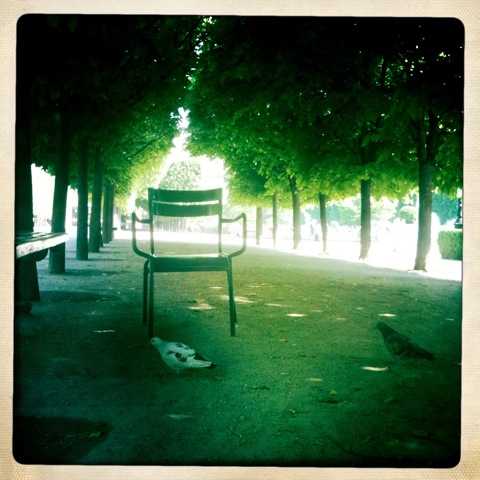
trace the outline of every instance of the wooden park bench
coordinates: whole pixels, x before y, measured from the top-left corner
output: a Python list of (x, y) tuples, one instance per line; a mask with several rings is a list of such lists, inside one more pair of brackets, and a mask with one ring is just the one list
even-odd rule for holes
[(31, 311), (31, 300), (40, 300), (36, 266), (36, 262), (44, 259), (47, 255), (49, 250), (53, 250), (58, 248), (68, 240), (68, 233), (27, 232), (17, 232), (15, 236), (15, 307), (24, 311)]
[(64, 243), (68, 240), (68, 234), (66, 233), (27, 232), (19, 232), (15, 237), (15, 247), (16, 259), (24, 257), (28, 255), (35, 254), (35, 260), (38, 261), (42, 260), (46, 257), (48, 250)]

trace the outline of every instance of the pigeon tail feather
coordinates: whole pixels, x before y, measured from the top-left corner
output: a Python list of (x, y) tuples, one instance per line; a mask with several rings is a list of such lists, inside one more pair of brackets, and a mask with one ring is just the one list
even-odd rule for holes
[(423, 358), (427, 360), (432, 361), (436, 359), (435, 355), (432, 353), (427, 351), (422, 348), (417, 346), (414, 356), (417, 358)]
[(435, 356), (431, 353), (420, 347), (412, 341), (406, 336), (395, 330), (383, 322), (378, 322), (377, 327), (382, 334), (384, 342), (387, 348), (395, 357), (412, 358), (418, 359), (423, 358), (431, 361), (435, 360)]

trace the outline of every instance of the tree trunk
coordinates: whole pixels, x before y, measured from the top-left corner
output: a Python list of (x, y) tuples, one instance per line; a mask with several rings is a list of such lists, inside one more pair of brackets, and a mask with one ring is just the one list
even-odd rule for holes
[(328, 253), (327, 240), (328, 228), (327, 223), (326, 200), (326, 194), (319, 193), (320, 220), (322, 235), (323, 252), (324, 254)]
[(278, 194), (276, 191), (273, 195), (272, 202), (272, 229), (273, 245), (275, 248), (277, 240), (278, 224)]
[[(115, 185), (112, 183), (110, 183), (111, 194), (110, 197), (110, 206), (109, 210), (110, 222), (110, 239), (111, 241), (115, 238), (114, 231), (115, 233), (114, 222), (114, 215), (116, 210), (115, 205)], [(185, 218), (182, 222), (183, 223), (182, 227), (184, 232), (186, 231), (186, 227), (187, 223)]]
[(94, 172), (94, 178), (92, 196), (92, 201), (90, 219), (90, 232), (88, 248), (89, 252), (99, 252), (102, 244), (101, 231), (102, 190), (103, 178), (103, 163), (100, 157), (100, 152), (96, 152)]
[[(22, 232), (33, 232), (34, 228), (33, 215), (33, 203), (31, 162), (31, 126), (29, 98), (29, 86), (26, 75), (17, 75), (16, 113), (15, 150), (15, 234)], [(31, 308), (30, 301), (40, 300), (36, 261), (28, 256), (15, 261), (15, 305), (28, 312)]]
[(263, 208), (257, 206), (256, 209), (256, 246), (260, 245), (261, 237), (263, 233)]
[(76, 250), (76, 260), (88, 260), (88, 145), (87, 141), (83, 140), (80, 149), (78, 157), (78, 168), (77, 172), (78, 176), (78, 206), (77, 227)]
[[(67, 203), (67, 197), (69, 182), (69, 161), (71, 137), (70, 132), (70, 117), (63, 111), (60, 117), (60, 128), (58, 148), (55, 171), (55, 179), (54, 194), (52, 214), (52, 226), (51, 231), (55, 233), (63, 233), (66, 231), (65, 227)], [(60, 274), (65, 273), (65, 244), (61, 244), (54, 250), (50, 250), (49, 259), (49, 272), (53, 274)]]
[(361, 179), (361, 235), (360, 233), (361, 240), (360, 252), (359, 259), (367, 259), (371, 243), (371, 192), (371, 179), (365, 180)]
[(33, 215), (33, 195), (32, 191), (31, 154), (30, 121), (28, 109), (28, 105), (22, 105), (23, 102), (17, 101), (16, 137), (15, 148), (15, 228), (15, 232), (33, 232), (34, 228)]
[(103, 219), (102, 238), (104, 243), (109, 243), (113, 238), (113, 220), (114, 198), (114, 185), (110, 181), (106, 181), (104, 188), (103, 213)]
[(427, 139), (424, 118), (418, 122), (418, 140), (417, 153), (419, 165), (419, 208), (418, 227), (416, 256), (414, 270), (426, 271), (426, 264), (431, 244), (431, 229), (433, 176), (434, 166), (434, 145), (435, 129), (433, 115), (431, 115), (430, 122), (429, 134)]
[(296, 182), (296, 178), (294, 176), (290, 178), (290, 186), (292, 197), (293, 219), (293, 249), (296, 250), (301, 242), (301, 192), (297, 188)]

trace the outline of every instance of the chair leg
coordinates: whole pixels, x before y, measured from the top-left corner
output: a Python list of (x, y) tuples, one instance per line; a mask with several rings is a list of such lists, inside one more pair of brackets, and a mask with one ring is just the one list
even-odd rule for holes
[(147, 310), (148, 288), (148, 264), (149, 264), (148, 260), (144, 263), (143, 280), (143, 310), (142, 315), (143, 325), (147, 325)]
[(148, 319), (147, 324), (148, 334), (148, 338), (153, 338), (153, 332), (154, 310), (154, 271), (153, 266), (149, 266), (149, 274), (148, 297)]
[(236, 308), (234, 296), (233, 281), (233, 277), (231, 265), (227, 272), (228, 284), (229, 294), (230, 316), (230, 330), (231, 336), (235, 336), (235, 328), (237, 323)]

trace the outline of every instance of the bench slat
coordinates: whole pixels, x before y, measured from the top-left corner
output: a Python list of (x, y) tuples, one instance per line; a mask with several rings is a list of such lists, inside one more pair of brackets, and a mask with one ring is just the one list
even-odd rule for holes
[(66, 242), (68, 239), (68, 233), (48, 233), (36, 232), (34, 233), (30, 232), (28, 233), (19, 233), (15, 238), (16, 258), (20, 258), (30, 254), (51, 248)]

